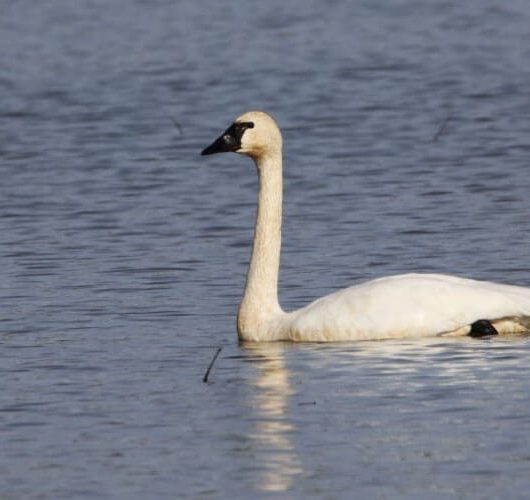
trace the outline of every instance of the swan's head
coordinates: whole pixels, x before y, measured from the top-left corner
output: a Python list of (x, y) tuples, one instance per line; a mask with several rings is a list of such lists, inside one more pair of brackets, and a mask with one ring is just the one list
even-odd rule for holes
[(209, 146), (202, 151), (201, 155), (206, 155), (224, 152), (235, 152), (249, 156), (255, 159), (265, 156), (269, 154), (281, 151), (282, 145), (282, 140), (279, 128), (273, 118), (266, 113), (259, 111), (251, 111), (240, 116), (228, 127), (224, 133)]

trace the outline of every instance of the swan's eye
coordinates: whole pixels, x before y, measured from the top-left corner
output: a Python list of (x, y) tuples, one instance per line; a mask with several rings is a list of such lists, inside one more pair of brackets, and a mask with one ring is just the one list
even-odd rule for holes
[(236, 123), (233, 123), (224, 134), (229, 135), (236, 139), (236, 140), (239, 145), (241, 144), (241, 140), (245, 131), (250, 128), (254, 128), (254, 122), (240, 122)]
[(252, 122), (239, 122), (232, 124), (232, 125), (229, 129), (234, 136), (235, 137), (240, 141), (246, 129), (254, 128), (254, 123)]

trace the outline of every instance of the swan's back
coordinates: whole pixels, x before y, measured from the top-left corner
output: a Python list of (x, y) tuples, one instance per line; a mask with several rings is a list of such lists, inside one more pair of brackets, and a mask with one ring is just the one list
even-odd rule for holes
[(455, 331), (480, 319), (494, 320), (510, 316), (530, 316), (530, 289), (519, 287), (434, 274), (409, 274), (378, 279), (342, 290), (322, 298), (288, 315), (287, 321), (283, 321), (284, 329), (282, 335), (290, 340), (315, 341), (374, 339), (429, 336)]

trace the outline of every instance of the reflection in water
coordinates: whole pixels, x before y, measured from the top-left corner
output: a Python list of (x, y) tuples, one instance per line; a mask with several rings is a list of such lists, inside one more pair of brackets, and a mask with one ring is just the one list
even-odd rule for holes
[(259, 474), (256, 486), (260, 491), (287, 491), (295, 479), (303, 471), (291, 438), (292, 433), (297, 429), (288, 419), (289, 398), (294, 393), (289, 380), (290, 374), (285, 364), (284, 355), (284, 345), (276, 343), (258, 345), (246, 346), (246, 350), (256, 356), (260, 370), (257, 377), (254, 381), (254, 388), (253, 408), (257, 414), (255, 429), (250, 438), (256, 445)]

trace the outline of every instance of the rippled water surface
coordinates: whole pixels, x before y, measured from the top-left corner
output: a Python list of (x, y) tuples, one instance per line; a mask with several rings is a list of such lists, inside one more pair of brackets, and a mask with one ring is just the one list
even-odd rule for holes
[[(373, 342), (325, 345), (238, 345), (233, 319), (244, 281), (252, 233), (256, 195), (255, 171), (247, 159), (230, 154), (203, 159), (198, 153), (241, 112), (257, 108), (273, 113), (285, 133), (285, 216), (280, 295), (286, 309), (297, 307), (342, 286), (389, 274), (414, 271), (443, 272), (530, 286), (530, 64), (530, 4), (526, 1), (301, 1), (37, 1), (4, 1), (0, 18), (0, 307), (0, 431), (0, 498), (247, 498), (273, 495), (295, 498), (525, 498), (530, 486), (530, 339), (526, 336), (484, 340), (467, 339)], [(206, 384), (201, 380), (217, 347), (223, 348)]]

